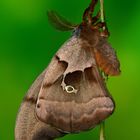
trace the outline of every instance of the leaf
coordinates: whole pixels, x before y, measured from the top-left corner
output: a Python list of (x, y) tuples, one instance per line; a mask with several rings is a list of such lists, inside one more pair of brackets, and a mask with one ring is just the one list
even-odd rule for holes
[(49, 11), (47, 12), (48, 18), (48, 19), (51, 25), (57, 29), (63, 31), (68, 31), (73, 30), (78, 26), (75, 24), (73, 24), (63, 17), (56, 12), (54, 11)]

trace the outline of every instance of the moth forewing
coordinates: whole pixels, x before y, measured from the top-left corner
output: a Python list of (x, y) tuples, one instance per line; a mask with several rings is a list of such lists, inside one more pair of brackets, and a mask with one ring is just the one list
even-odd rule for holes
[[(91, 50), (92, 49), (89, 43), (84, 43), (88, 40), (84, 40), (74, 35), (68, 42), (64, 44), (60, 50), (56, 53), (58, 64), (54, 66), (49, 65), (46, 74), (46, 78), (43, 83), (39, 94), (36, 108), (36, 112), (39, 119), (47, 124), (49, 124), (64, 132), (68, 132), (73, 133), (82, 131), (87, 130), (94, 127), (99, 123), (110, 115), (111, 115), (114, 109), (114, 103), (108, 92), (106, 88), (103, 80), (98, 70), (95, 60), (94, 55)], [(66, 86), (70, 86), (77, 90), (77, 92), (69, 94), (66, 90), (64, 90)], [(67, 67), (63, 68), (63, 63), (68, 65)], [(55, 70), (51, 71), (53, 66)], [(54, 61), (54, 59), (51, 60)]]

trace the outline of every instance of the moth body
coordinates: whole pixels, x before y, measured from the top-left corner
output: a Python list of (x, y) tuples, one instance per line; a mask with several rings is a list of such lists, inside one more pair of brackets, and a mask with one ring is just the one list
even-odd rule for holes
[(101, 73), (103, 71), (105, 75), (114, 76), (120, 74), (120, 64), (118, 59), (114, 50), (110, 45), (107, 40), (108, 34), (107, 30), (103, 30), (106, 26), (102, 23), (98, 22), (100, 15), (99, 13), (94, 17), (92, 17), (93, 10), (98, 0), (92, 0), (91, 4), (85, 11), (83, 15), (83, 21), (81, 24), (77, 25), (72, 24), (56, 13), (54, 11), (48, 12), (49, 19), (56, 28), (64, 31), (73, 30), (73, 36), (69, 40), (65, 42), (52, 59), (49, 65), (39, 77), (35, 81), (27, 93), (20, 108), (17, 118), (15, 130), (15, 140), (52, 140), (63, 136), (69, 133), (77, 133), (88, 130), (95, 127), (110, 116), (113, 112), (115, 108), (115, 104), (113, 99), (106, 87), (104, 79)]

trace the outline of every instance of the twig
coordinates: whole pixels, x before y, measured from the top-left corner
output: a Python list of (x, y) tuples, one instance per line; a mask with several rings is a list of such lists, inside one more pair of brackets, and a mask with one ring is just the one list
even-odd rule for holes
[(102, 122), (100, 125), (100, 140), (105, 140), (105, 122)]
[[(101, 22), (105, 22), (104, 9), (104, 0), (100, 0), (100, 6), (101, 18)], [(103, 30), (105, 30), (105, 27), (103, 27)]]

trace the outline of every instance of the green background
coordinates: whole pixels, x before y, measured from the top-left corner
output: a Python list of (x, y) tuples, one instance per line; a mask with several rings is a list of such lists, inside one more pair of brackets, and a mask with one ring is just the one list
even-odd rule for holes
[[(0, 140), (14, 140), (14, 129), (16, 116), (21, 102), (26, 92), (32, 83), (48, 64), (51, 58), (61, 45), (65, 41), (71, 36), (71, 32), (60, 32), (52, 28), (48, 23), (46, 15), (46, 10), (52, 9), (57, 11), (75, 23), (80, 23), (83, 11), (89, 4), (90, 0), (18, 0), (0, 0)], [(116, 102), (116, 109), (113, 115), (106, 122), (106, 132), (107, 140), (140, 140), (140, 131), (139, 127), (140, 123), (140, 50), (140, 0), (131, 1), (133, 0), (105, 0), (105, 8), (108, 27), (111, 34), (109, 39), (112, 45), (117, 51), (118, 56), (121, 62), (121, 66), (122, 74), (118, 77), (110, 77), (108, 83), (108, 87)], [(99, 140), (99, 129), (98, 127), (93, 130), (74, 135), (69, 135), (61, 139), (64, 140), (78, 140), (76, 139), (85, 140)]]

